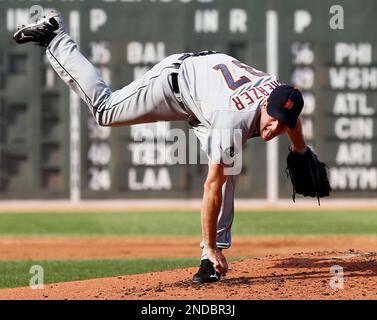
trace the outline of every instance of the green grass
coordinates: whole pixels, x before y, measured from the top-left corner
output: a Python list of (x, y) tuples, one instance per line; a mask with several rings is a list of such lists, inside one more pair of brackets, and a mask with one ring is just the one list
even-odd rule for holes
[[(194, 236), (200, 238), (200, 216), (198, 212), (147, 212), (107, 213), (100, 212), (96, 213), (71, 213), (67, 214), (55, 213), (31, 214), (18, 213), (0, 214), (0, 237), (115, 237), (143, 237), (168, 236), (177, 237)], [(282, 211), (240, 212), (236, 213), (233, 228), (233, 236), (239, 236), (320, 235), (377, 235), (377, 211), (354, 211), (308, 211), (296, 212)], [(0, 261), (0, 288), (5, 288), (29, 285), (29, 281), (32, 276), (29, 272), (31, 265), (40, 265), (44, 267), (45, 283), (52, 283), (150, 272), (197, 266), (198, 259), (146, 259), (141, 260), (96, 260), (74, 261)]]
[(198, 259), (144, 259), (142, 260), (95, 260), (73, 261), (0, 261), (0, 288), (10, 288), (24, 286), (29, 286), (29, 282), (34, 274), (29, 273), (31, 266), (35, 265), (39, 265), (43, 267), (44, 279), (45, 284), (51, 283), (108, 277), (136, 274), (190, 267), (198, 266)]
[[(0, 237), (12, 236), (19, 237), (58, 237), (121, 236), (130, 237), (138, 236), (142, 237), (163, 236), (183, 237), (188, 236), (200, 236), (200, 213), (188, 212), (143, 212), (111, 213), (99, 212), (97, 213), (82, 213), (56, 214), (52, 213), (34, 214), (14, 214), (0, 214)], [(238, 236), (279, 235), (377, 235), (377, 211), (353, 211), (312, 211), (294, 212), (284, 211), (240, 212), (236, 213), (233, 228), (233, 234)]]

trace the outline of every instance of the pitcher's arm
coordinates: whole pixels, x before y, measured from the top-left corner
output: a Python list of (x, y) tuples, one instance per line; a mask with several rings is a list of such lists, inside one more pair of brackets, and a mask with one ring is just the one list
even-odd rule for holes
[(304, 153), (306, 150), (307, 146), (303, 135), (302, 128), (302, 124), (300, 118), (297, 119), (296, 127), (293, 129), (289, 129), (287, 130), (287, 134), (291, 142), (292, 146), (292, 150), (293, 152)]
[(222, 188), (228, 177), (224, 174), (224, 167), (218, 164), (211, 164), (210, 162), (207, 178), (205, 182), (201, 215), (202, 229), (202, 234), (205, 245), (205, 248), (208, 259), (213, 263), (216, 270), (223, 275), (227, 272), (228, 266), (225, 258), (216, 245), (216, 239), (217, 223), (222, 201)]

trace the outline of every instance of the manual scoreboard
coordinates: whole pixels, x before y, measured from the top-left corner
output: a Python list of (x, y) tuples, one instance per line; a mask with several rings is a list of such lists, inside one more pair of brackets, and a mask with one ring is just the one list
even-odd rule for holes
[[(142, 75), (154, 65), (170, 54), (211, 50), (224, 52), (258, 69), (267, 71), (275, 59), (279, 78), (282, 82), (295, 84), (304, 92), (305, 102), (303, 123), (306, 139), (322, 160), (329, 164), (330, 181), (334, 190), (333, 197), (348, 198), (377, 198), (377, 144), (376, 140), (377, 84), (377, 41), (373, 34), (377, 24), (373, 16), (377, 9), (375, 1), (364, 1), (362, 6), (355, 1), (341, 1), (336, 7), (329, 0), (318, 3), (306, 1), (209, 0), (131, 1), (21, 1), (1, 0), (0, 5), (0, 25), (2, 33), (0, 40), (0, 199), (67, 198), (72, 197), (72, 188), (78, 188), (80, 199), (175, 198), (200, 198), (207, 168), (205, 164), (177, 164), (164, 152), (176, 147), (176, 140), (172, 136), (175, 129), (180, 129), (186, 137), (184, 148), (187, 154), (196, 150), (198, 160), (202, 155), (185, 122), (160, 123), (114, 128), (98, 127), (84, 103), (79, 102), (78, 126), (72, 126), (73, 112), (72, 106), (77, 100), (49, 66), (42, 49), (29, 45), (16, 47), (11, 37), (16, 28), (41, 9), (56, 8), (62, 12), (68, 29), (77, 41), (81, 50), (96, 67), (113, 90), (119, 89)], [(243, 169), (238, 178), (237, 196), (246, 199), (268, 199), (267, 168), (269, 164), (266, 143), (257, 138), (249, 141), (243, 152)], [(280, 137), (278, 144), (278, 198), (290, 198), (291, 186), (285, 175), (286, 158), (289, 143), (286, 137)], [(267, 15), (272, 12), (276, 13), (276, 29), (270, 27)], [(274, 38), (275, 46), (268, 47), (268, 42)], [(277, 30), (273, 37), (268, 33)], [(79, 143), (71, 138), (76, 135)]]

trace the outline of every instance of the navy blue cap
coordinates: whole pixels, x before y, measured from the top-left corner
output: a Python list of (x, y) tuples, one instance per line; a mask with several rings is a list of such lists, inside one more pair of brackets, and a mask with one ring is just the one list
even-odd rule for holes
[(292, 86), (288, 85), (281, 85), (273, 90), (268, 98), (267, 113), (271, 116), (284, 123), (291, 129), (295, 128), (297, 120), (302, 110), (304, 105), (304, 101), (301, 92), (296, 88)]

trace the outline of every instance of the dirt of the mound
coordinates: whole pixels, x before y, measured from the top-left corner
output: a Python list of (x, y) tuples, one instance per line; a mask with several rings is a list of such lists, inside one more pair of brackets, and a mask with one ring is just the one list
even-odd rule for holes
[[(0, 290), (0, 299), (123, 299), (160, 300), (183, 299), (225, 300), (230, 299), (241, 300), (264, 299), (377, 299), (377, 253), (343, 252), (302, 253), (289, 255), (278, 255), (232, 262), (227, 276), (218, 283), (197, 286), (191, 285), (190, 280), (196, 268), (128, 276), (46, 285), (44, 289), (38, 290), (27, 288), (21, 288)], [(338, 289), (334, 289), (333, 274), (330, 270), (335, 265), (342, 267), (344, 271), (343, 290), (340, 282), (336, 282)]]
[[(127, 259), (150, 258), (198, 258), (200, 254), (199, 238), (104, 238), (68, 239), (64, 238), (56, 239), (4, 239), (0, 240), (0, 260), (49, 260), (72, 259)], [(232, 248), (226, 251), (227, 257), (259, 257), (268, 254), (291, 254), (297, 252), (329, 251), (334, 250), (343, 251), (351, 248), (356, 250), (367, 251), (371, 248), (377, 248), (377, 237), (373, 236), (365, 237), (336, 236), (274, 237), (240, 237), (234, 237)]]

